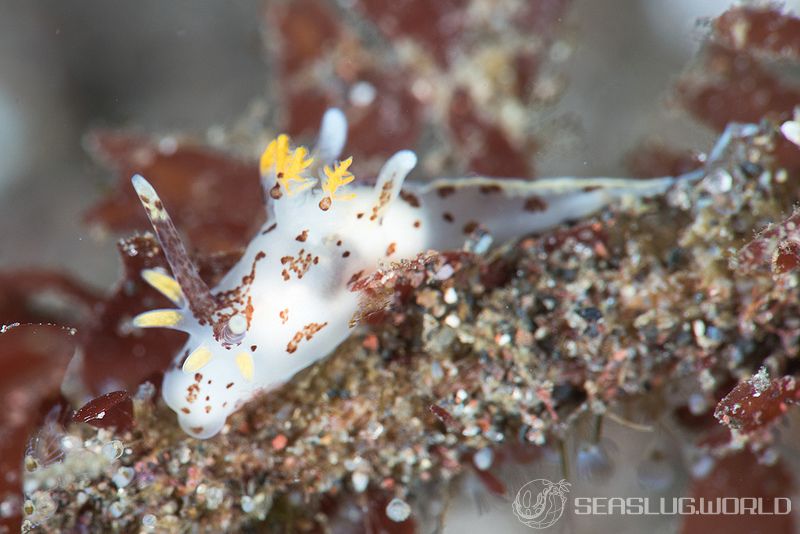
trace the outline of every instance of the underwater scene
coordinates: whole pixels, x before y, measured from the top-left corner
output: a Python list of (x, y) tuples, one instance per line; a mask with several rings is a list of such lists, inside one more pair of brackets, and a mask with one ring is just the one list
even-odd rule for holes
[(800, 1), (452, 0), (257, 0), (214, 2), (0, 0), (0, 532), (445, 534), (494, 532), (735, 534), (800, 532), (800, 193)]

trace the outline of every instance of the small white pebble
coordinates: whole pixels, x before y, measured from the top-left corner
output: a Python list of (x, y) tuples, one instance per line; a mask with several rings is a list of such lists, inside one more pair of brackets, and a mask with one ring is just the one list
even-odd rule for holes
[(692, 324), (692, 328), (693, 332), (696, 337), (700, 338), (704, 337), (706, 329), (705, 323), (701, 320), (695, 320)]
[(253, 498), (246, 495), (241, 498), (241, 508), (243, 512), (247, 513), (251, 513), (255, 508), (255, 504)]
[(445, 319), (444, 321), (446, 325), (454, 329), (459, 327), (461, 323), (461, 321), (457, 315), (455, 314), (449, 314)]
[(490, 468), (493, 462), (493, 452), (491, 448), (485, 447), (476, 452), (473, 458), (473, 462), (477, 469), (484, 471)]
[(483, 234), (475, 244), (473, 248), (473, 253), (480, 255), (485, 254), (490, 248), (493, 242), (492, 236), (488, 234)]
[(116, 501), (109, 506), (109, 512), (113, 518), (117, 518), (121, 517), (124, 513), (125, 509), (124, 505), (119, 501)]
[(445, 280), (450, 278), (454, 274), (455, 270), (450, 264), (444, 264), (435, 274), (435, 278), (439, 280)]
[(456, 291), (452, 286), (445, 291), (443, 298), (444, 302), (448, 304), (453, 304), (457, 302), (458, 296)]
[(188, 446), (184, 445), (178, 449), (177, 454), (178, 461), (182, 464), (188, 463), (191, 459), (191, 450)]
[(123, 443), (119, 440), (113, 440), (103, 445), (101, 451), (104, 457), (110, 461), (116, 460), (122, 456), (124, 449)]
[(88, 494), (82, 491), (81, 491), (77, 493), (76, 498), (76, 503), (78, 506), (82, 506), (87, 502), (89, 498)]
[(224, 498), (224, 489), (217, 487), (210, 487), (206, 492), (206, 507), (211, 510), (218, 508), (222, 502)]
[(122, 488), (126, 487), (134, 479), (135, 473), (134, 469), (130, 467), (120, 467), (114, 475), (113, 474), (112, 480), (117, 487)]
[(157, 518), (155, 515), (151, 514), (147, 514), (142, 517), (142, 525), (146, 528), (151, 528), (156, 526), (157, 522)]
[(345, 459), (344, 464), (345, 468), (349, 471), (354, 471), (365, 462), (359, 455), (354, 457)]
[(358, 493), (365, 491), (369, 483), (369, 479), (368, 475), (362, 472), (353, 472), (351, 479), (354, 490)]
[(393, 498), (386, 507), (386, 514), (389, 519), (395, 522), (403, 522), (410, 516), (411, 510), (410, 506), (406, 502), (399, 498)]

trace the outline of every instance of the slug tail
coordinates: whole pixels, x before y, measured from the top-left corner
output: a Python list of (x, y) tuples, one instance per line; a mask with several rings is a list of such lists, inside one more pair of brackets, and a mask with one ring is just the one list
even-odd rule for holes
[(477, 230), (487, 231), (497, 243), (528, 234), (540, 232), (564, 223), (586, 217), (611, 204), (629, 199), (647, 198), (663, 194), (674, 184), (675, 179), (670, 177), (647, 180), (600, 178), (583, 179), (577, 178), (559, 178), (535, 180), (476, 178), (441, 179), (412, 189), (427, 214), (427, 220), (422, 224), (428, 235), (426, 246), (436, 250), (449, 250), (461, 248), (465, 241)]

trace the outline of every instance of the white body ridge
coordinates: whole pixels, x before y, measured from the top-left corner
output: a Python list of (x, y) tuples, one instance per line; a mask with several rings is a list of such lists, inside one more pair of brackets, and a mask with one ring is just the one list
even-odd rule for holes
[(151, 270), (141, 273), (149, 283), (173, 301), (178, 309), (149, 311), (134, 318), (136, 326), (174, 328), (189, 332), (189, 339), (166, 373), (162, 389), (165, 402), (176, 412), (183, 430), (198, 438), (208, 438), (219, 432), (229, 415), (256, 394), (284, 383), (299, 371), (331, 353), (350, 334), (359, 304), (359, 294), (351, 290), (352, 282), (391, 262), (414, 257), (422, 251), (456, 249), (479, 227), (498, 241), (542, 230), (588, 215), (624, 196), (650, 196), (664, 193), (676, 178), (636, 180), (602, 178), (525, 180), (481, 178), (446, 179), (420, 184), (403, 182), (416, 163), (415, 153), (403, 150), (390, 158), (381, 171), (374, 186), (356, 185), (341, 189), (354, 179), (347, 169), (352, 159), (336, 162), (345, 144), (347, 124), (342, 112), (333, 108), (325, 114), (316, 151), (309, 153), (303, 146), (292, 150), (285, 135), (270, 143), (261, 159), (261, 171), (268, 204), (268, 221), (250, 242), (241, 259), (211, 291), (197, 275), (159, 198), (146, 179), (136, 175), (132, 181), (157, 233), (173, 273)]

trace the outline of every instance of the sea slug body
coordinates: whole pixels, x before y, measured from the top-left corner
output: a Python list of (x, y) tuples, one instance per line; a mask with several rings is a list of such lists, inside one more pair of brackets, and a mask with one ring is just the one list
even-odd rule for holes
[(645, 197), (664, 193), (676, 178), (643, 180), (554, 178), (532, 181), (478, 177), (446, 179), (414, 184), (404, 180), (418, 162), (414, 153), (404, 149), (387, 160), (373, 185), (358, 184), (349, 170), (353, 158), (338, 159), (345, 145), (347, 124), (343, 113), (335, 108), (325, 112), (316, 149), (293, 148), (285, 134), (271, 142), (261, 157), (260, 168), (267, 205), (268, 221), (252, 239), (240, 260), (212, 290), (198, 275), (160, 198), (143, 176), (133, 176), (132, 183), (157, 234), (173, 273), (147, 269), (141, 276), (176, 305), (174, 309), (148, 311), (133, 319), (137, 327), (168, 327), (188, 332), (189, 338), (164, 376), (163, 399), (177, 413), (181, 428), (196, 438), (208, 438), (219, 432), (230, 414), (258, 393), (282, 385), (297, 372), (330, 354), (352, 331), (360, 294), (351, 290), (353, 278), (373, 272), (383, 264), (414, 257), (422, 251), (460, 248), (468, 236), (480, 227), (498, 241), (538, 231), (591, 214), (623, 196)]

